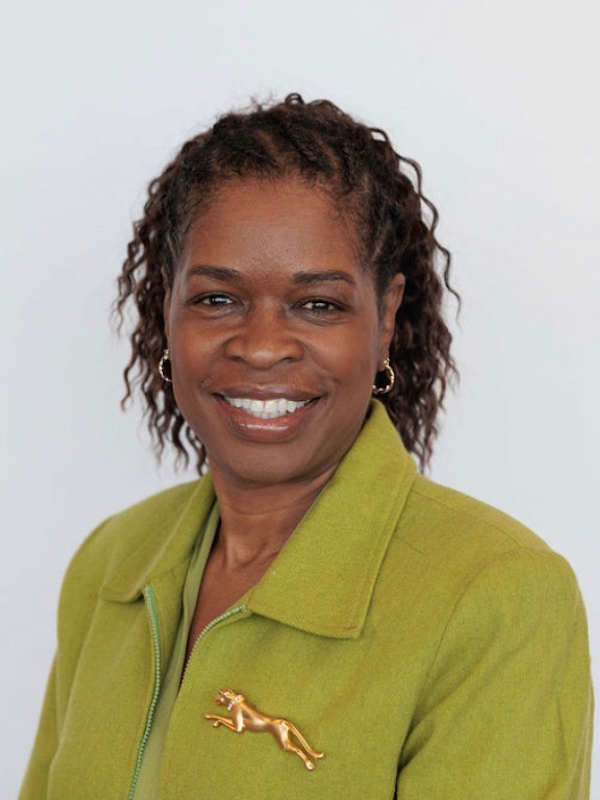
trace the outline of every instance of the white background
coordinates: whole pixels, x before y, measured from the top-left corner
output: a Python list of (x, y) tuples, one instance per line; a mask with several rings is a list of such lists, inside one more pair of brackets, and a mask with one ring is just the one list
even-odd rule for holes
[(502, 508), (533, 528), (574, 564), (588, 608), (596, 682), (600, 686), (600, 552), (597, 500), (600, 492), (598, 400), (600, 393), (598, 227), (600, 168), (597, 80), (600, 71), (595, 0), (458, 0), (357, 2), (234, 0), (158, 3), (151, 0), (105, 0), (101, 3), (4, 0), (1, 13), (0, 198), (2, 459), (1, 567), (1, 797), (15, 797), (31, 745), (54, 643), (55, 610), (61, 578), (69, 558), (86, 533), (105, 516), (179, 479), (168, 468), (156, 469), (135, 416), (119, 413), (120, 374), (127, 352), (109, 333), (107, 317), (132, 220), (139, 213), (145, 186), (187, 136), (209, 123), (216, 113), (247, 102), (249, 97), (300, 91), (306, 98), (329, 97), (353, 114), (390, 131), (398, 151), (416, 158), (424, 165), (426, 190), (441, 210), (440, 238), (454, 251), (454, 280), (465, 301), (455, 345), (463, 376), (459, 394), (451, 400), (432, 476)]

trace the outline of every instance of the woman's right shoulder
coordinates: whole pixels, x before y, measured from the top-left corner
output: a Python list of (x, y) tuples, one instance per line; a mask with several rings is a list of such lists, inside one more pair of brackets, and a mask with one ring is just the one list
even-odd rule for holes
[(205, 479), (201, 479), (174, 486), (144, 499), (109, 517), (102, 522), (86, 537), (73, 556), (68, 567), (63, 584), (63, 594), (74, 583), (80, 586), (84, 583), (99, 588), (121, 564), (139, 552), (158, 544), (193, 500)]

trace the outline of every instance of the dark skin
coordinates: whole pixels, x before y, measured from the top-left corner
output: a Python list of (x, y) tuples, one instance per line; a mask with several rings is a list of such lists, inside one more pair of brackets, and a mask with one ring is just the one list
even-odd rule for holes
[(405, 280), (397, 274), (379, 303), (372, 278), (357, 263), (354, 232), (324, 193), (293, 180), (266, 183), (255, 180), (240, 181), (224, 187), (191, 228), (184, 257), (165, 302), (166, 336), (170, 346), (174, 393), (183, 414), (206, 448), (220, 511), (220, 527), (203, 576), (188, 641), (188, 659), (199, 632), (260, 580), (359, 434), (367, 412), (374, 378), (387, 356)]

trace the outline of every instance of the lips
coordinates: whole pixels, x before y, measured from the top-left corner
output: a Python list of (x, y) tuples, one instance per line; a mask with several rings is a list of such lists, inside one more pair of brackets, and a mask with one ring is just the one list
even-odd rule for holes
[(226, 395), (222, 395), (223, 399), (229, 404), (235, 408), (241, 409), (251, 416), (261, 419), (276, 419), (294, 413), (308, 404), (311, 400), (294, 400), (284, 397), (261, 399), (242, 397), (230, 397)]
[(242, 438), (259, 443), (280, 443), (294, 437), (305, 425), (308, 419), (312, 417), (326, 396), (309, 391), (280, 386), (262, 387), (248, 385), (224, 387), (214, 394), (218, 406), (224, 414), (231, 429)]

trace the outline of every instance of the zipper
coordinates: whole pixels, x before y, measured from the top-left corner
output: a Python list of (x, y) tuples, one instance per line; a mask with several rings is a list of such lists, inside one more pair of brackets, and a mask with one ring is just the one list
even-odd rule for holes
[(245, 611), (247, 607), (245, 603), (228, 610), (207, 624), (200, 633), (195, 642), (182, 675), (180, 686), (183, 685), (190, 664), (195, 651), (201, 641), (206, 634), (217, 625), (227, 619), (241, 612)]
[[(155, 595), (149, 583), (144, 589), (143, 593), (145, 601), (152, 635), (154, 654), (154, 685), (152, 697), (146, 720), (143, 735), (138, 750), (135, 770), (130, 785), (127, 800), (134, 800), (136, 790), (139, 778), (145, 748), (149, 737), (155, 711), (161, 688), (161, 657), (158, 616)], [(220, 623), (236, 614), (246, 610), (246, 604), (242, 604), (227, 611), (207, 624), (201, 632), (195, 642), (182, 676), (181, 684), (185, 678), (192, 656), (201, 640), (210, 630)]]
[(148, 740), (161, 687), (161, 656), (158, 615), (155, 596), (151, 587), (148, 583), (143, 591), (152, 636), (154, 656), (154, 684), (152, 696), (146, 719), (143, 735), (138, 750), (135, 769), (126, 800), (133, 800), (139, 778), (144, 751)]

